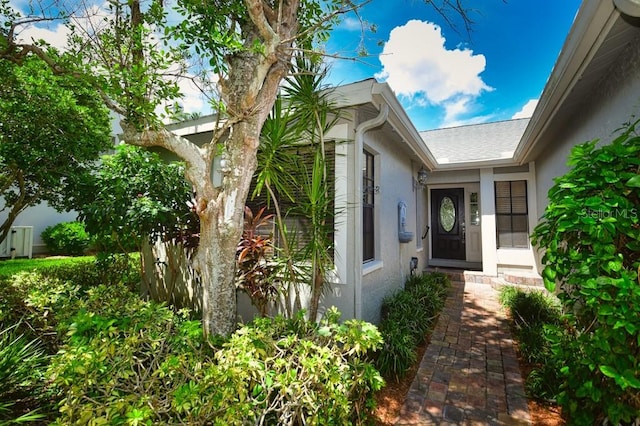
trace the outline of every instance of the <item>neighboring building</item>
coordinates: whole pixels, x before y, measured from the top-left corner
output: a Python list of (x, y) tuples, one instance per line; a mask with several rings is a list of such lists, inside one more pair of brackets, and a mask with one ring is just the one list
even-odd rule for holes
[[(564, 174), (569, 151), (575, 145), (595, 138), (610, 141), (622, 124), (640, 116), (640, 18), (621, 14), (611, 0), (585, 0), (582, 5), (532, 118), (435, 130), (419, 133), (387, 84), (370, 79), (339, 87), (335, 93), (336, 103), (348, 112), (326, 137), (348, 143), (335, 143), (335, 269), (330, 292), (325, 295), (324, 306), (336, 305), (346, 318), (354, 317), (377, 322), (382, 299), (401, 287), (413, 268), (449, 267), (476, 270), (479, 276), (494, 277), (501, 275), (537, 277), (537, 257), (528, 237), (542, 215), (547, 204), (547, 193), (555, 177)], [(175, 132), (195, 141), (209, 139), (212, 122), (204, 117), (172, 126)], [(615, 0), (625, 11), (640, 16), (640, 7), (636, 0)], [(426, 182), (420, 182), (426, 170), (428, 174)]]

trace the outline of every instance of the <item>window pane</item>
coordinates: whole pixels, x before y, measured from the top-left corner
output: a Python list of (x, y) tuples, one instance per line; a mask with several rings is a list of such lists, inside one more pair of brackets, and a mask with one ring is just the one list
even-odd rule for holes
[(526, 214), (527, 212), (527, 201), (526, 197), (515, 197), (511, 199), (512, 203), (512, 213), (521, 214)]
[(512, 235), (512, 247), (519, 248), (527, 248), (529, 242), (528, 233), (524, 232), (514, 232)]
[(523, 215), (521, 216), (513, 216), (512, 219), (512, 230), (516, 232), (522, 232), (527, 233), (528, 229), (528, 217)]
[(527, 192), (526, 191), (526, 181), (522, 180), (520, 181), (514, 181), (510, 182), (511, 184), (511, 196), (514, 197), (526, 197)]
[(364, 158), (363, 173), (363, 201), (362, 210), (363, 214), (362, 231), (363, 253), (363, 262), (369, 261), (374, 259), (375, 253), (374, 206), (375, 200), (374, 196), (375, 192), (374, 169), (374, 155), (366, 151), (363, 151)]
[(440, 218), (440, 223), (445, 232), (450, 232), (454, 228), (456, 216), (456, 211), (454, 203), (450, 197), (444, 197), (441, 202), (439, 214)]
[(498, 247), (513, 247), (512, 242), (512, 236), (511, 232), (500, 232), (499, 230), (498, 235)]
[(510, 198), (511, 193), (510, 190), (510, 182), (506, 181), (498, 181), (500, 182), (495, 182), (495, 185), (496, 197), (505, 198)]
[(508, 198), (497, 198), (496, 201), (496, 213), (501, 214), (507, 214), (511, 213), (511, 200)]

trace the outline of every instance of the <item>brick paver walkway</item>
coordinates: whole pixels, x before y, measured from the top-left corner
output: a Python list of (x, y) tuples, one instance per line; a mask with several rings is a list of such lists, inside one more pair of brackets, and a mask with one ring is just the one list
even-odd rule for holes
[(438, 320), (432, 336), (398, 419), (395, 425), (530, 425), (531, 422), (519, 367), (507, 320), (497, 300), (497, 293), (489, 284), (454, 282), (452, 291)]

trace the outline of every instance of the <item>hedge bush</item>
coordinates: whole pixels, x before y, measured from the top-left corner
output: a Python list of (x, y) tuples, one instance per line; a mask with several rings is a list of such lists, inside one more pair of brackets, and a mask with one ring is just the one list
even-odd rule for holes
[(408, 277), (404, 289), (384, 299), (381, 309), (381, 319), (380, 328), (385, 344), (375, 358), (375, 365), (385, 377), (399, 380), (416, 361), (416, 349), (419, 343), (424, 339), (427, 332), (432, 326), (439, 313), (442, 309), (451, 284), (449, 279), (444, 273), (431, 273), (420, 275), (413, 275)]
[(628, 126), (611, 144), (597, 147), (598, 140), (575, 146), (569, 157), (570, 172), (556, 179), (548, 195), (550, 200), (542, 221), (534, 231), (533, 242), (545, 251), (543, 278), (548, 289), (556, 291), (564, 307), (563, 330), (553, 339), (553, 355), (561, 369), (563, 382), (558, 399), (572, 422), (577, 424), (608, 423), (615, 424), (632, 422), (640, 419), (640, 285), (638, 274), (640, 263), (640, 139), (636, 130), (640, 120)]
[(58, 327), (79, 309), (87, 291), (102, 284), (107, 285), (115, 285), (120, 284), (131, 289), (138, 272), (134, 264), (123, 258), (120, 262), (109, 263), (106, 267), (99, 267), (93, 260), (89, 259), (74, 264), (44, 267), (32, 272), (21, 272), (9, 277), (0, 277), (0, 327), (9, 327), (20, 322), (20, 332), (31, 338), (39, 338), (45, 343), (49, 353), (55, 353), (65, 333), (60, 336)]
[(69, 341), (52, 361), (50, 371), (52, 380), (62, 398), (57, 424), (85, 423), (89, 421), (107, 424), (165, 424), (169, 423), (242, 425), (247, 424), (362, 424), (373, 403), (372, 394), (383, 385), (382, 378), (372, 365), (364, 361), (365, 353), (378, 347), (382, 341), (379, 333), (373, 325), (359, 321), (338, 322), (339, 314), (333, 310), (320, 325), (306, 321), (301, 315), (294, 319), (260, 319), (239, 329), (216, 351), (203, 341), (199, 322), (186, 320), (162, 305), (132, 300), (97, 310), (91, 301), (107, 300), (123, 290), (102, 286), (90, 291), (88, 305), (72, 318)]
[(73, 222), (64, 222), (48, 227), (41, 233), (41, 237), (46, 246), (49, 253), (57, 255), (82, 255), (89, 247), (91, 243), (91, 238), (85, 229), (84, 223), (75, 221)]
[(376, 327), (368, 323), (355, 320), (340, 323), (338, 311), (330, 310), (319, 324), (305, 320), (302, 312), (294, 319), (261, 319), (242, 327), (230, 337), (213, 342), (204, 341), (200, 321), (192, 321), (187, 311), (175, 312), (161, 304), (144, 301), (124, 283), (115, 281), (94, 285), (100, 272), (92, 273), (88, 269), (77, 273), (85, 281), (73, 280), (66, 269), (52, 269), (47, 276), (42, 271), (20, 274), (0, 282), (0, 324), (15, 322), (22, 318), (31, 332), (41, 336), (52, 336), (43, 348), (50, 354), (49, 364), (37, 369), (44, 391), (39, 413), (46, 415), (48, 424), (236, 424), (364, 424), (374, 403), (373, 394), (383, 386), (384, 380), (366, 357), (382, 345), (382, 338)]

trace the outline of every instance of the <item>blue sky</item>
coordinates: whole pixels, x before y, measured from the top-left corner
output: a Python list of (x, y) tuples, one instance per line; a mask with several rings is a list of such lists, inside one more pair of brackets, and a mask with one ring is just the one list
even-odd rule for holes
[[(449, 15), (458, 29), (454, 30), (442, 17), (422, 0), (373, 0), (358, 12), (361, 19), (377, 27), (376, 33), (366, 32), (363, 40), (360, 20), (348, 15), (332, 33), (326, 48), (327, 54), (353, 58), (361, 41), (365, 44), (368, 56), (350, 60), (331, 59), (330, 83), (337, 85), (372, 78), (389, 83), (418, 130), (425, 130), (530, 116), (550, 74), (581, 2), (577, 0), (460, 0), (469, 10), (469, 16), (473, 21), (471, 32), (467, 33), (455, 14)], [(62, 48), (69, 31), (58, 23), (48, 25), (28, 27), (22, 35), (23, 39), (43, 38)], [(209, 108), (205, 99), (187, 79), (179, 83), (185, 96), (182, 103), (186, 112), (208, 113)], [(23, 11), (29, 0), (10, 0), (13, 6)], [(439, 4), (445, 0), (433, 0)]]
[[(530, 115), (552, 70), (581, 2), (576, 0), (467, 0), (462, 3), (473, 9), (468, 13), (473, 21), (471, 33), (467, 33), (459, 20), (454, 19), (458, 33), (440, 15), (421, 0), (374, 0), (360, 11), (361, 19), (378, 27), (375, 33), (367, 32), (363, 40), (369, 55), (357, 61), (347, 60), (332, 60), (330, 78), (331, 84), (345, 84), (373, 77), (380, 81), (387, 81), (400, 100), (418, 130), (424, 130), (475, 123), (505, 120)], [(332, 34), (326, 52), (352, 57), (362, 39), (360, 23), (353, 17), (348, 17)]]

